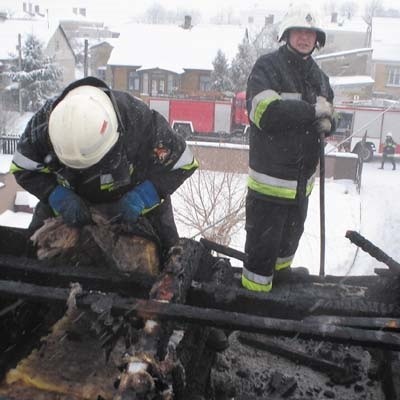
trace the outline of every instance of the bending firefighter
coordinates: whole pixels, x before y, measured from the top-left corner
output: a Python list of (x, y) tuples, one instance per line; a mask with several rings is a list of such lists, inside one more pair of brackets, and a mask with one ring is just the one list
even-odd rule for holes
[(381, 167), (378, 169), (384, 169), (385, 160), (386, 161), (390, 161), (392, 164), (392, 170), (396, 170), (395, 154), (396, 148), (396, 143), (393, 139), (392, 134), (391, 132), (387, 132), (383, 148), (383, 154), (382, 158)]
[(198, 165), (185, 141), (172, 130), (165, 119), (158, 113), (149, 109), (144, 103), (127, 93), (109, 89), (104, 82), (91, 76), (77, 81), (68, 86), (58, 98), (48, 101), (30, 120), (18, 144), (11, 169), (20, 185), (40, 199), (30, 229), (35, 230), (43, 224), (44, 219), (52, 216), (61, 215), (65, 223), (71, 226), (80, 226), (91, 223), (90, 204), (111, 203), (117, 220), (134, 226), (138, 218), (145, 215), (151, 222), (166, 249), (176, 243), (178, 236), (173, 216), (170, 196), (194, 171)]
[(328, 77), (323, 73), (311, 57), (314, 49), (324, 46), (326, 37), (324, 31), (319, 28), (315, 15), (304, 7), (291, 9), (283, 20), (279, 34), (279, 40), (286, 43), (276, 51), (260, 57), (256, 62), (248, 79), (247, 94), (247, 106), (250, 123), (250, 148), (248, 188), (246, 207), (246, 228), (247, 234), (245, 248), (248, 258), (242, 272), (242, 285), (249, 290), (268, 292), (272, 287), (274, 275), (287, 275), (303, 232), (308, 206), (308, 199), (313, 187), (315, 174), (319, 159), (320, 147), (319, 140), (321, 132), (327, 135), (333, 133), (332, 112), (333, 92), (330, 86)]

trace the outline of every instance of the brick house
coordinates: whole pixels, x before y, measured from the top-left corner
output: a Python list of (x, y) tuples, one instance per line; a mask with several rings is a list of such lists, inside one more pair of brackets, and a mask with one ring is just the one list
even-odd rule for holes
[[(124, 27), (119, 38), (115, 40), (110, 58), (107, 64), (106, 79), (113, 88), (128, 91), (133, 94), (145, 98), (151, 95), (163, 96), (177, 94), (194, 96), (210, 95), (211, 85), (210, 79), (213, 68), (212, 63), (216, 56), (219, 49), (223, 51), (228, 61), (235, 57), (239, 45), (245, 36), (245, 28), (241, 26), (229, 25), (202, 25), (192, 26), (190, 18), (186, 18), (185, 22), (182, 26), (168, 25), (130, 24)], [(100, 75), (105, 73), (98, 71)]]

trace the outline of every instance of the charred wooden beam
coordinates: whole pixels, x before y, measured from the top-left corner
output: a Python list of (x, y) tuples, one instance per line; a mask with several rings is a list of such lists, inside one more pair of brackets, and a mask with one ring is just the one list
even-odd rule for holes
[(118, 273), (117, 271), (101, 266), (94, 267), (90, 266), (83, 266), (61, 265), (51, 261), (40, 261), (27, 257), (20, 257), (8, 255), (0, 255), (0, 279), (19, 280), (25, 282), (36, 284), (61, 287), (68, 287), (71, 282), (78, 282), (86, 289), (90, 289), (104, 291), (117, 291), (122, 294), (135, 294), (136, 297), (147, 298), (150, 289), (155, 282), (155, 278), (148, 275), (136, 272), (128, 274)]
[(219, 244), (207, 239), (201, 237), (200, 241), (207, 249), (216, 251), (218, 253), (234, 258), (243, 262), (247, 262), (248, 255), (245, 253), (237, 250), (230, 247)]
[(392, 272), (396, 274), (400, 274), (400, 264), (388, 255), (357, 232), (355, 231), (347, 231), (345, 236), (353, 243), (379, 261), (385, 263), (389, 267)]
[(267, 351), (273, 354), (277, 354), (295, 362), (300, 363), (318, 371), (329, 373), (339, 374), (345, 376), (348, 372), (347, 368), (334, 362), (311, 356), (304, 352), (290, 347), (275, 340), (270, 339), (264, 336), (262, 338), (258, 337), (253, 334), (242, 333), (237, 337), (241, 343), (251, 347)]
[(328, 324), (332, 325), (352, 327), (359, 328), (372, 329), (392, 331), (400, 331), (400, 319), (396, 318), (385, 318), (349, 317), (327, 316), (311, 316), (303, 319), (304, 322), (311, 323)]
[[(112, 299), (112, 310), (118, 313), (131, 315), (145, 320), (172, 321), (182, 324), (196, 324), (202, 326), (212, 326), (225, 329), (268, 334), (278, 334), (286, 336), (298, 335), (305, 338), (312, 338), (366, 346), (384, 348), (400, 351), (400, 335), (387, 332), (342, 327), (326, 324), (306, 323), (299, 321), (269, 318), (224, 311), (156, 301), (131, 298), (122, 298), (114, 294), (91, 293), (84, 293), (76, 299), (77, 306), (83, 308), (90, 307), (98, 302), (103, 303), (105, 295)], [(5, 281), (0, 281), (0, 294), (9, 296), (26, 297), (40, 301), (49, 301), (64, 302), (68, 299), (69, 293), (68, 289), (51, 288), (17, 282)]]

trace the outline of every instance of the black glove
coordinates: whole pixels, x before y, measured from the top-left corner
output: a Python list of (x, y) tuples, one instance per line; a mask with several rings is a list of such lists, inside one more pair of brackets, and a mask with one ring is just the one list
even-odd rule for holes
[(70, 226), (82, 226), (91, 223), (91, 214), (89, 209), (83, 200), (75, 193), (71, 190), (60, 185), (59, 185), (50, 193), (48, 201), (56, 215), (61, 215), (65, 223)]
[(322, 119), (317, 119), (313, 124), (314, 129), (315, 131), (318, 135), (319, 137), (322, 133), (326, 136), (328, 136), (330, 133), (332, 128), (332, 124), (329, 118), (320, 118)]

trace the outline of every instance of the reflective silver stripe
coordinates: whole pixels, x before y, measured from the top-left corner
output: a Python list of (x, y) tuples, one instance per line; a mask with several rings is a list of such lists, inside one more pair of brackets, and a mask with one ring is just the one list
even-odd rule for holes
[[(295, 190), (297, 189), (297, 180), (287, 180), (274, 177), (261, 173), (249, 168), (249, 173), (248, 171), (249, 176), (259, 183), (275, 187), (285, 188)], [(315, 179), (316, 173), (315, 173), (307, 180), (307, 187), (313, 183)]]
[(276, 263), (277, 265), (292, 261), (294, 257), (294, 255), (290, 255), (292, 256), (284, 257), (278, 257)]
[(100, 178), (101, 185), (104, 185), (109, 184), (114, 182), (113, 176), (110, 174), (103, 174), (105, 175), (101, 175)]
[(263, 285), (267, 285), (271, 283), (272, 283), (273, 277), (273, 275), (269, 276), (265, 276), (259, 275), (247, 270), (244, 266), (243, 269), (242, 273), (245, 278), (255, 283)]
[(266, 174), (260, 173), (250, 168), (249, 169), (249, 176), (259, 183), (275, 187), (279, 187), (284, 188), (295, 190), (297, 189), (297, 180), (287, 180), (273, 177)]
[(40, 170), (44, 168), (45, 166), (41, 163), (39, 163), (28, 158), (22, 154), (17, 150), (14, 154), (13, 159), (13, 163), (15, 164), (19, 167), (26, 170), (32, 170), (30, 171)]
[(172, 169), (172, 170), (176, 170), (184, 166), (191, 164), (193, 161), (194, 157), (188, 145), (186, 145), (186, 147), (184, 151), (181, 156), (174, 165)]
[(249, 116), (250, 120), (256, 123), (256, 121), (255, 114), (259, 103), (266, 100), (271, 101), (276, 99), (280, 99), (280, 96), (276, 91), (268, 89), (259, 93), (253, 98), (252, 102), (251, 111)]

